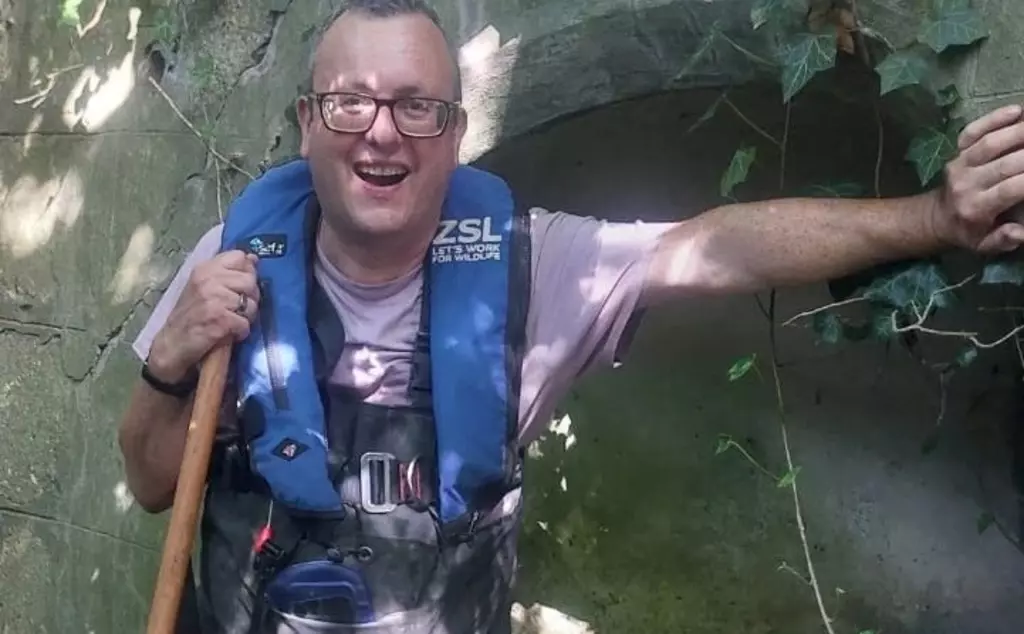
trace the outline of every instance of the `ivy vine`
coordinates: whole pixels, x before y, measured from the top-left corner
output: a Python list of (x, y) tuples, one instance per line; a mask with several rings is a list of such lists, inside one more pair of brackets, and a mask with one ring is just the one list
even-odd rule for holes
[[(840, 55), (859, 62), (877, 87), (871, 98), (879, 128), (879, 147), (873, 188), (858, 183), (814, 184), (800, 193), (818, 197), (881, 196), (879, 181), (882, 161), (882, 97), (904, 93), (926, 96), (937, 115), (936, 122), (921, 128), (909, 142), (903, 156), (912, 165), (922, 189), (933, 186), (957, 151), (957, 138), (965, 123), (952, 115), (962, 100), (949, 70), (989, 36), (983, 20), (969, 0), (929, 0), (911, 41), (896, 47), (861, 17), (856, 0), (755, 0), (750, 13), (750, 28), (766, 37), (771, 58), (753, 54), (714, 29), (711, 37), (720, 37), (762, 67), (767, 65), (779, 83), (786, 126), (779, 140), (753, 123), (723, 93), (693, 126), (698, 127), (714, 117), (724, 103), (757, 133), (780, 150), (780, 194), (786, 183), (785, 167), (791, 105), (820, 74), (835, 69)], [(727, 435), (720, 436), (715, 454), (735, 451), (791, 494), (805, 559), (803, 572), (785, 563), (779, 568), (796, 573), (812, 590), (826, 633), (835, 634), (834, 621), (816, 576), (800, 502), (798, 484), (800, 467), (794, 463), (787, 433), (786, 412), (775, 344), (777, 326), (807, 322), (823, 346), (868, 340), (911, 347), (918, 336), (954, 337), (964, 344), (953, 358), (938, 364), (924, 364), (938, 375), (943, 394), (938, 424), (945, 413), (945, 387), (952, 373), (975, 362), (980, 352), (1013, 341), (1021, 351), (1017, 336), (1024, 325), (993, 341), (982, 341), (976, 332), (944, 332), (925, 325), (934, 314), (957, 303), (959, 293), (967, 284), (1024, 286), (1024, 264), (1010, 259), (992, 259), (975, 275), (954, 283), (938, 259), (891, 263), (832, 286), (835, 303), (805, 312), (780, 324), (776, 318), (776, 291), (770, 291), (767, 306), (757, 298), (769, 321), (771, 357), (766, 363), (774, 384), (786, 465), (780, 476), (755, 461), (745, 447)], [(721, 178), (719, 194), (735, 202), (736, 192), (759, 166), (757, 148), (745, 143), (735, 151)], [(726, 373), (728, 381), (740, 381), (752, 373), (764, 379), (758, 355), (752, 354), (736, 360)], [(979, 532), (996, 522), (990, 512), (977, 519)], [(935, 437), (922, 443), (925, 453), (934, 447)], [(706, 40), (696, 53), (703, 56), (711, 47)], [(847, 307), (857, 303), (857, 317), (850, 316)]]

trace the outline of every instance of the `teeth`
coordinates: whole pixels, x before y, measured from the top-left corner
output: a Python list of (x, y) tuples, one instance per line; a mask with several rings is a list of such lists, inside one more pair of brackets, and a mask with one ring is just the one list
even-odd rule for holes
[(403, 168), (395, 166), (365, 165), (358, 168), (363, 172), (370, 175), (379, 176), (395, 176), (405, 174), (407, 170)]

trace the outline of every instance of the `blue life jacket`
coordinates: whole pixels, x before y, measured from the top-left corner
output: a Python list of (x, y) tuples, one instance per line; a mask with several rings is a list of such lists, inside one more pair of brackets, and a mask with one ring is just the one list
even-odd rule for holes
[[(453, 174), (424, 274), (429, 283), (429, 319), (430, 383), (437, 438), (437, 488), (441, 521), (453, 521), (474, 512), (473, 502), (479, 492), (505, 481), (514, 460), (518, 421), (520, 373), (528, 297), (518, 297), (510, 272), (514, 265), (529, 271), (529, 250), (513, 249), (516, 223), (529, 221), (517, 213), (509, 188), (498, 176), (462, 165)], [(260, 315), (246, 340), (236, 345), (232, 367), (243, 407), (259, 406), (263, 413), (263, 429), (248, 441), (250, 469), (265, 482), (274, 500), (295, 513), (329, 514), (343, 510), (337, 482), (332, 480), (324, 409), (314, 368), (314, 352), (308, 322), (315, 234), (310, 208), (314, 195), (309, 168), (305, 160), (297, 159), (272, 168), (247, 186), (231, 205), (224, 223), (221, 250), (242, 249), (259, 255), (258, 273), (261, 289)]]

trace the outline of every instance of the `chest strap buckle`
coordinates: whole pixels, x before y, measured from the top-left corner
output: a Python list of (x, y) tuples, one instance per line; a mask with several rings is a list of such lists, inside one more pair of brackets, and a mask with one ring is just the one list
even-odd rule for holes
[(360, 457), (360, 501), (363, 511), (369, 513), (382, 514), (394, 511), (400, 503), (430, 502), (424, 499), (424, 492), (422, 484), (422, 471), (417, 459), (407, 462), (401, 462), (393, 454), (382, 452), (367, 452)]

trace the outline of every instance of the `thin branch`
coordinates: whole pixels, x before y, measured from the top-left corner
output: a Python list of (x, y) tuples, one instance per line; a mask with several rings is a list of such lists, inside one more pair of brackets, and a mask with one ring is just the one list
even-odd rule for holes
[[(810, 584), (813, 589), (816, 602), (825, 628), (828, 634), (835, 634), (831, 621), (826, 608), (817, 578), (811, 554), (797, 486), (797, 478), (793, 478), (790, 487), (793, 495), (794, 511), (798, 527)], [(780, 418), (780, 426), (787, 465), (789, 473), (793, 473), (794, 467), (791, 450), (789, 445), (785, 409), (780, 377), (778, 373), (776, 337), (774, 316), (775, 312), (775, 294), (773, 290), (770, 305), (770, 339), (772, 359), (772, 367), (776, 390), (777, 401)]]
[(782, 142), (780, 146), (781, 152), (780, 163), (779, 186), (780, 195), (785, 189), (788, 148), (788, 141), (789, 137), (792, 102), (787, 102), (785, 109), (785, 119)]
[(743, 455), (746, 459), (749, 462), (763, 474), (777, 482), (781, 479), (769, 471), (750, 455), (748, 451), (743, 447), (730, 438), (726, 440), (726, 447), (733, 447)]
[[(1020, 336), (1015, 336), (1014, 339), (1015, 348), (1017, 353), (1018, 359), (1023, 370), (1024, 368), (1024, 350), (1022, 350), (1021, 341)], [(1016, 317), (1013, 317), (1013, 321), (1015, 328), (1018, 327), (1017, 321)]]
[(900, 327), (897, 322), (898, 310), (894, 310), (890, 315), (890, 320), (894, 334), (901, 334), (909, 332), (918, 332), (930, 335), (966, 339), (976, 347), (980, 349), (992, 349), (1017, 336), (1019, 332), (1024, 332), (1024, 325), (1017, 326), (997, 340), (990, 342), (983, 342), (978, 339), (978, 333), (965, 331), (950, 331), (928, 328), (923, 325), (930, 313), (939, 295), (946, 292), (962, 287), (975, 277), (972, 275), (953, 285), (937, 290), (930, 295), (928, 303), (923, 311), (918, 311), (915, 305), (914, 310), (917, 318), (916, 322)]
[(723, 94), (722, 99), (738, 117), (752, 129), (777, 147), (781, 148), (784, 144), (755, 123), (742, 112), (727, 96)]
[(787, 573), (792, 573), (794, 577), (795, 577), (809, 586), (811, 585), (810, 580), (803, 576), (799, 570), (791, 565), (784, 561), (778, 565), (778, 569), (783, 570)]
[(939, 372), (940, 401), (939, 410), (934, 426), (937, 431), (942, 425), (946, 416), (948, 405), (948, 401), (950, 373), (946, 372)]
[(216, 181), (215, 185), (216, 189), (216, 200), (219, 220), (223, 223), (224, 219), (224, 212), (222, 200), (220, 168), (214, 168)]
[(83, 26), (81, 25), (78, 26), (78, 35), (80, 38), (85, 36), (87, 33), (98, 25), (101, 19), (107, 3), (107, 0), (100, 0), (94, 11), (93, 15), (89, 22)]
[(867, 299), (864, 295), (855, 297), (821, 306), (816, 308), (799, 313), (781, 324), (783, 326), (789, 326), (794, 322), (804, 318), (812, 316), (825, 311), (861, 302)]
[[(1011, 532), (1000, 520), (994, 511), (988, 511), (991, 517), (992, 523), (1007, 542), (1022, 554), (1024, 554), (1024, 543), (1014, 536)], [(990, 502), (991, 498), (988, 488), (985, 483), (985, 479), (979, 467), (975, 464), (973, 468), (974, 474), (977, 481), (979, 492), (986, 508), (992, 509), (992, 506)]]
[(765, 319), (769, 319), (769, 315), (767, 309), (764, 305), (759, 295), (755, 294), (754, 297), (757, 305), (760, 311), (765, 318)]
[(720, 30), (716, 30), (716, 34), (722, 38), (735, 49), (754, 61), (772, 68), (777, 68), (778, 64), (752, 52), (739, 44)]
[(246, 176), (251, 180), (255, 180), (255, 176), (236, 164), (216, 150), (213, 146), (196, 128), (185, 116), (170, 97), (155, 80), (152, 76), (148, 77), (149, 82), (167, 102), (177, 116), (204, 145), (210, 153), (212, 155), (224, 163), (230, 168)]
[(896, 317), (897, 311), (893, 311), (891, 318), (895, 334), (900, 334), (913, 331), (936, 336), (953, 337), (965, 339), (979, 349), (991, 349), (999, 346), (1024, 331), (1024, 325), (1015, 328), (998, 339), (991, 342), (983, 342), (978, 339), (976, 333), (961, 331), (946, 331), (924, 327), (917, 323), (902, 327), (896, 327)]
[(29, 96), (13, 99), (14, 105), (22, 105), (30, 102), (34, 102), (31, 107), (34, 109), (38, 107), (55, 87), (57, 78), (61, 75), (68, 72), (82, 68), (84, 64), (75, 64), (46, 74), (47, 84), (43, 89)]

